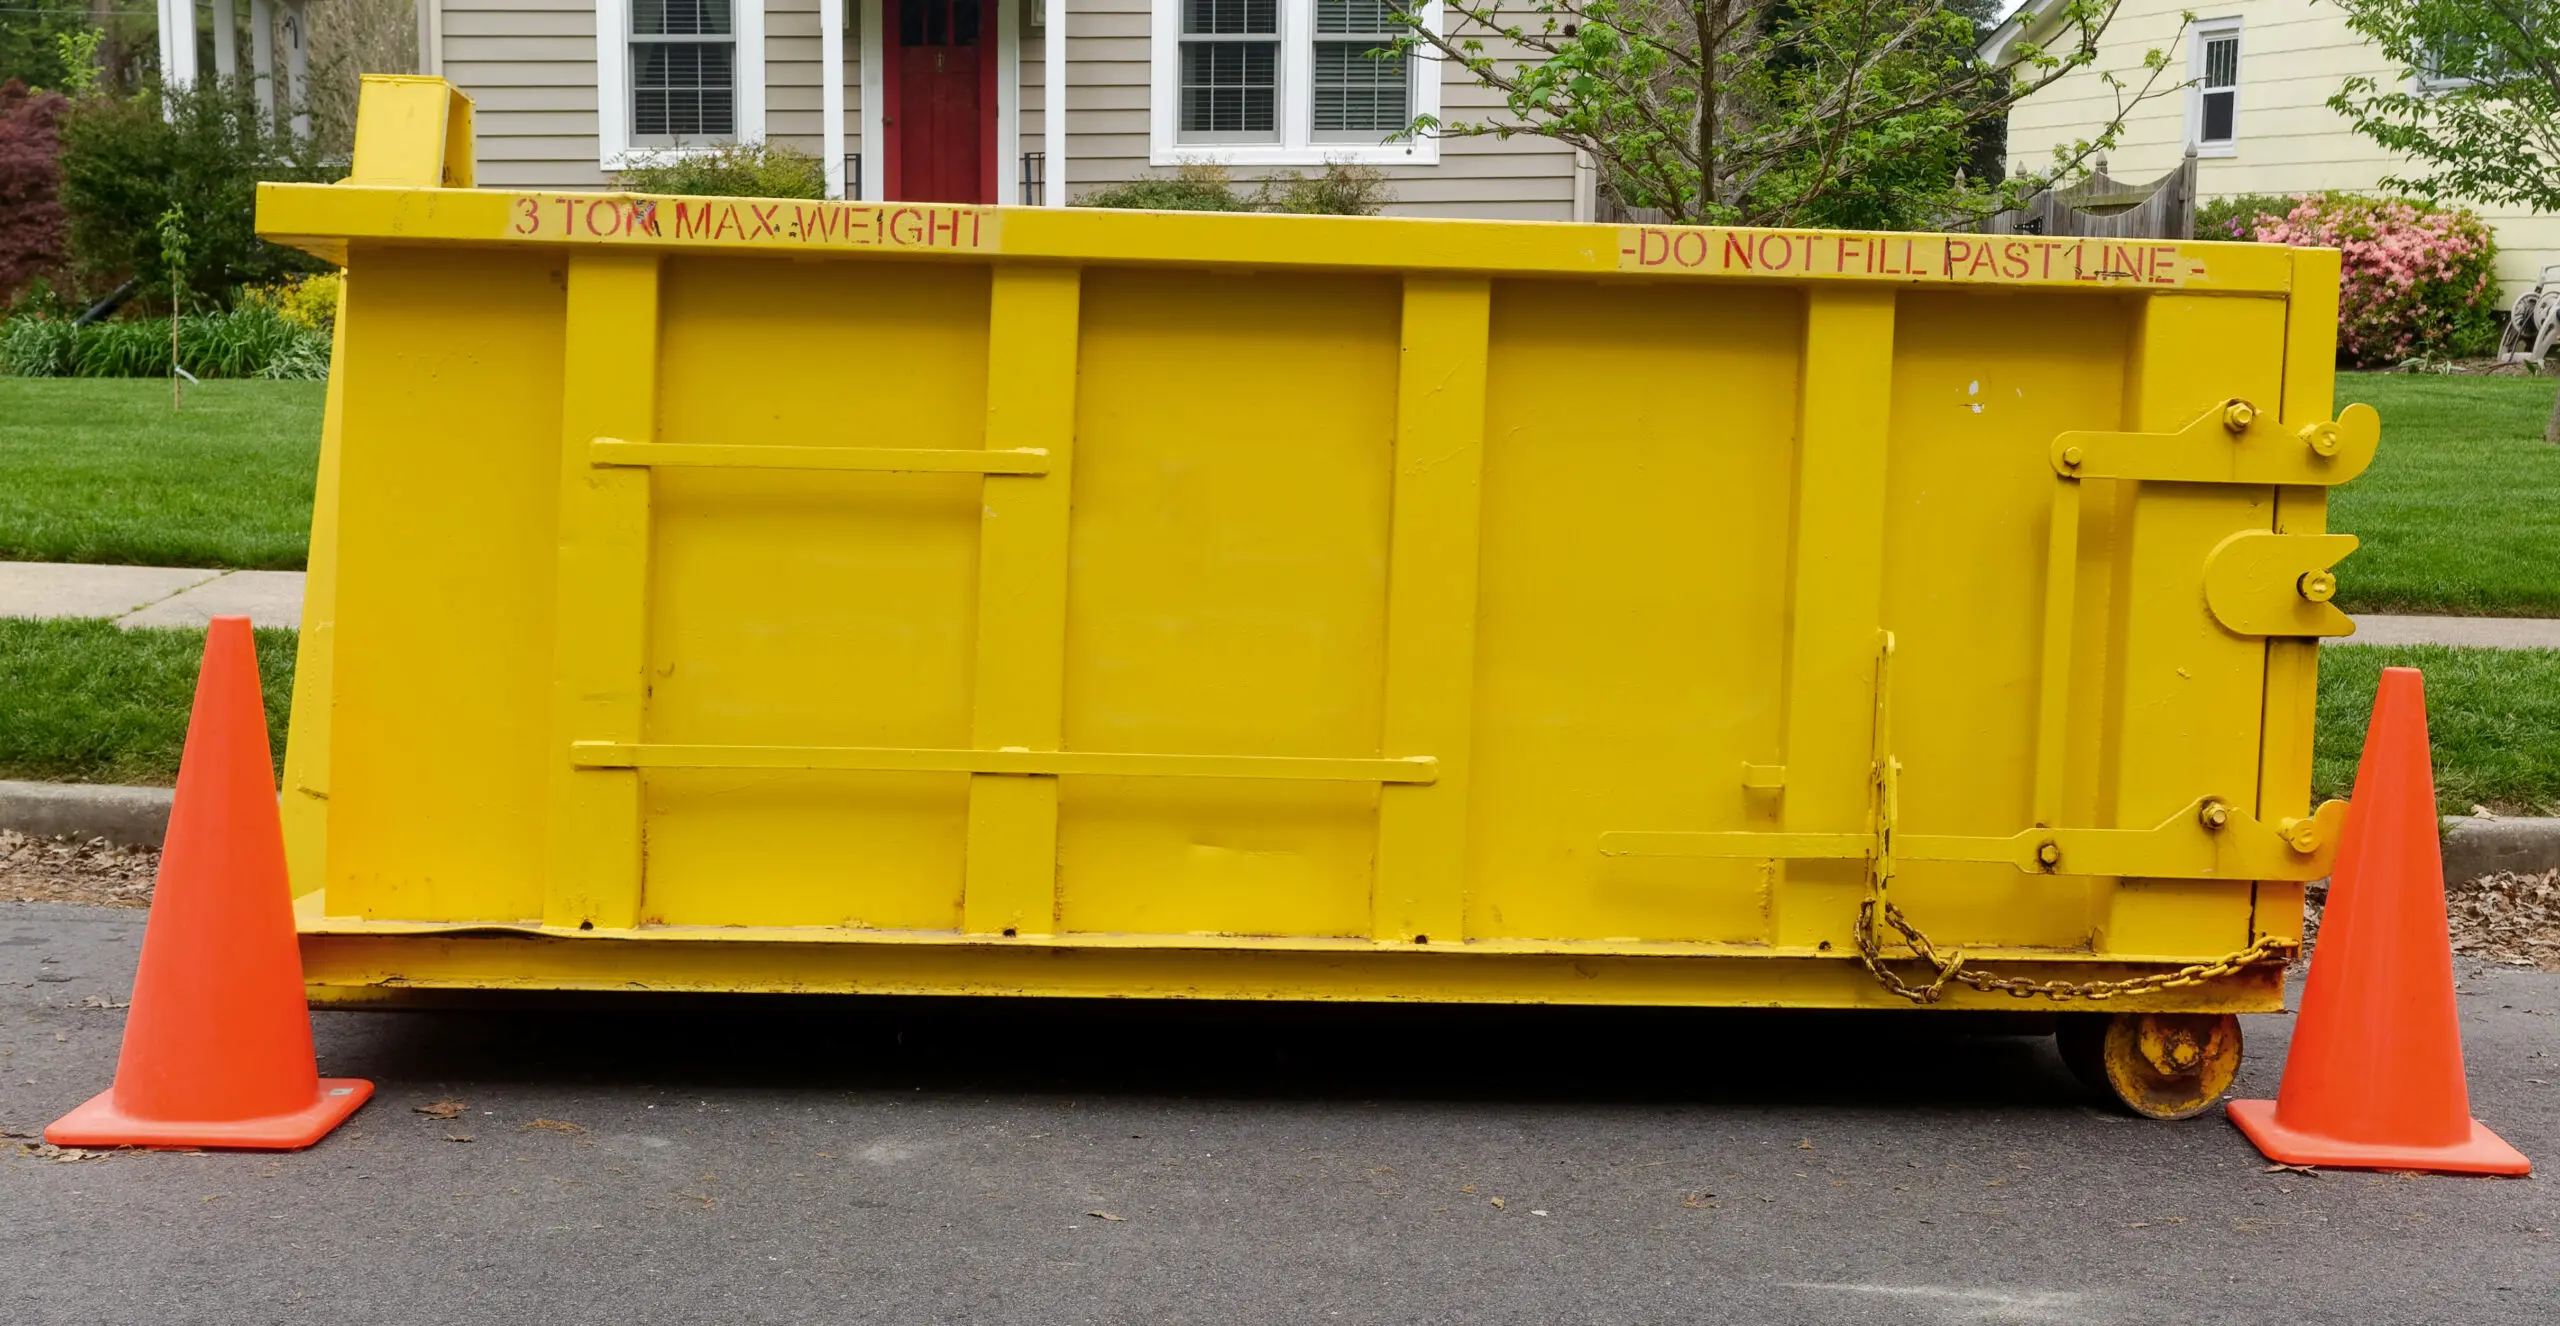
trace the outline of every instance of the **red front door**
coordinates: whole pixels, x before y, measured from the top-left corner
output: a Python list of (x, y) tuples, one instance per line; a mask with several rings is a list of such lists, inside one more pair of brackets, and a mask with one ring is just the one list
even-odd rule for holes
[(886, 165), (888, 194), (894, 200), (975, 203), (994, 202), (994, 61), (981, 19), (982, 0), (888, 0), (884, 26), (895, 40), (886, 62), (889, 156)]

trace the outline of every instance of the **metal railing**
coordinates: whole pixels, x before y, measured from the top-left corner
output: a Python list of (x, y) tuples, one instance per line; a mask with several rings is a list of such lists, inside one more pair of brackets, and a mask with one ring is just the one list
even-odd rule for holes
[(1022, 154), (1019, 181), (1019, 203), (1028, 206), (1045, 206), (1045, 152), (1034, 151)]
[(844, 159), (844, 199), (860, 201), (863, 197), (862, 168), (862, 153), (847, 153)]

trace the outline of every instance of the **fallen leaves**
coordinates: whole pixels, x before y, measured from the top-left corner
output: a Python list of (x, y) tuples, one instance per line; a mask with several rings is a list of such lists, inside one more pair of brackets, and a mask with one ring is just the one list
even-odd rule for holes
[(21, 1142), (17, 1149), (20, 1154), (57, 1163), (74, 1163), (85, 1160), (102, 1160), (112, 1153), (106, 1150), (94, 1150), (75, 1147), (60, 1147), (40, 1142)]
[(584, 1134), (588, 1131), (584, 1126), (568, 1121), (545, 1118), (538, 1118), (521, 1126), (526, 1129), (539, 1129), (555, 1131), (570, 1135)]
[(1711, 1192), (1696, 1192), (1683, 1195), (1682, 1206), (1687, 1209), (1717, 1209), (1718, 1203), (1714, 1200), (1717, 1195)]
[(459, 1101), (447, 1098), (424, 1105), (413, 1106), (412, 1110), (435, 1120), (442, 1121), (454, 1119), (466, 1111), (467, 1106)]
[(455, 1143), (472, 1143), (475, 1139), (467, 1134), (453, 1133), (455, 1134), (447, 1134), (445, 1140)]
[(82, 1000), (81, 1007), (93, 1009), (111, 1010), (128, 1008), (131, 1001), (116, 1001), (109, 996), (99, 995), (89, 995)]
[(2272, 1162), (2266, 1166), (2262, 1172), (2269, 1173), (2295, 1173), (2307, 1176), (2317, 1177), (2317, 1171), (2313, 1166), (2278, 1162)]
[(1494, 1196), (1489, 1199), (1489, 1204), (1496, 1209), (1506, 1209), (1506, 1202), (1504, 1198), (1500, 1196)]
[(1810, 1151), (1815, 1149), (1814, 1145), (1810, 1138), (1807, 1137), (1800, 1140), (1797, 1145), (1797, 1149), (1805, 1151)]
[(1122, 1222), (1126, 1219), (1119, 1215), (1106, 1211), (1097, 1209), (1085, 1212), (1088, 1217), (1096, 1218), (1109, 1222)]

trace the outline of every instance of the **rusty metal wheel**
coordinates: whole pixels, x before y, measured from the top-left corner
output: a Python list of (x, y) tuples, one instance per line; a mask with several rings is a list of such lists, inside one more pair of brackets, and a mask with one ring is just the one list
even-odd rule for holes
[(2076, 1079), (2135, 1114), (2164, 1121), (2189, 1118), (2208, 1110), (2232, 1084), (2242, 1056), (2242, 1033), (2236, 1016), (2227, 1014), (2118, 1013), (2065, 1015), (2057, 1029), (2057, 1048)]

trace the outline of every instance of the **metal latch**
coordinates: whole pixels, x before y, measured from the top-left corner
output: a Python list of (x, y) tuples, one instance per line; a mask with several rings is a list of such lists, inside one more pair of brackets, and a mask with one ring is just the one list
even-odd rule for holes
[(2371, 464), (2379, 444), (2379, 415), (2369, 405), (2348, 405), (2335, 420), (2289, 428), (2244, 401), (2233, 399), (2209, 410), (2175, 433), (2076, 431), (2060, 433), (2050, 447), (2050, 460), (2057, 474), (2069, 479), (2103, 478), (2264, 485), (2336, 486), (2357, 477)]
[(2337, 578), (2331, 568), (2360, 545), (2356, 536), (2343, 534), (2302, 535), (2243, 530), (2225, 539), (2208, 555), (2203, 570), (2205, 597), (2214, 616), (2225, 628), (2242, 635), (2269, 637), (2324, 637), (2352, 635), (2354, 622), (2331, 602), (2337, 590)]

